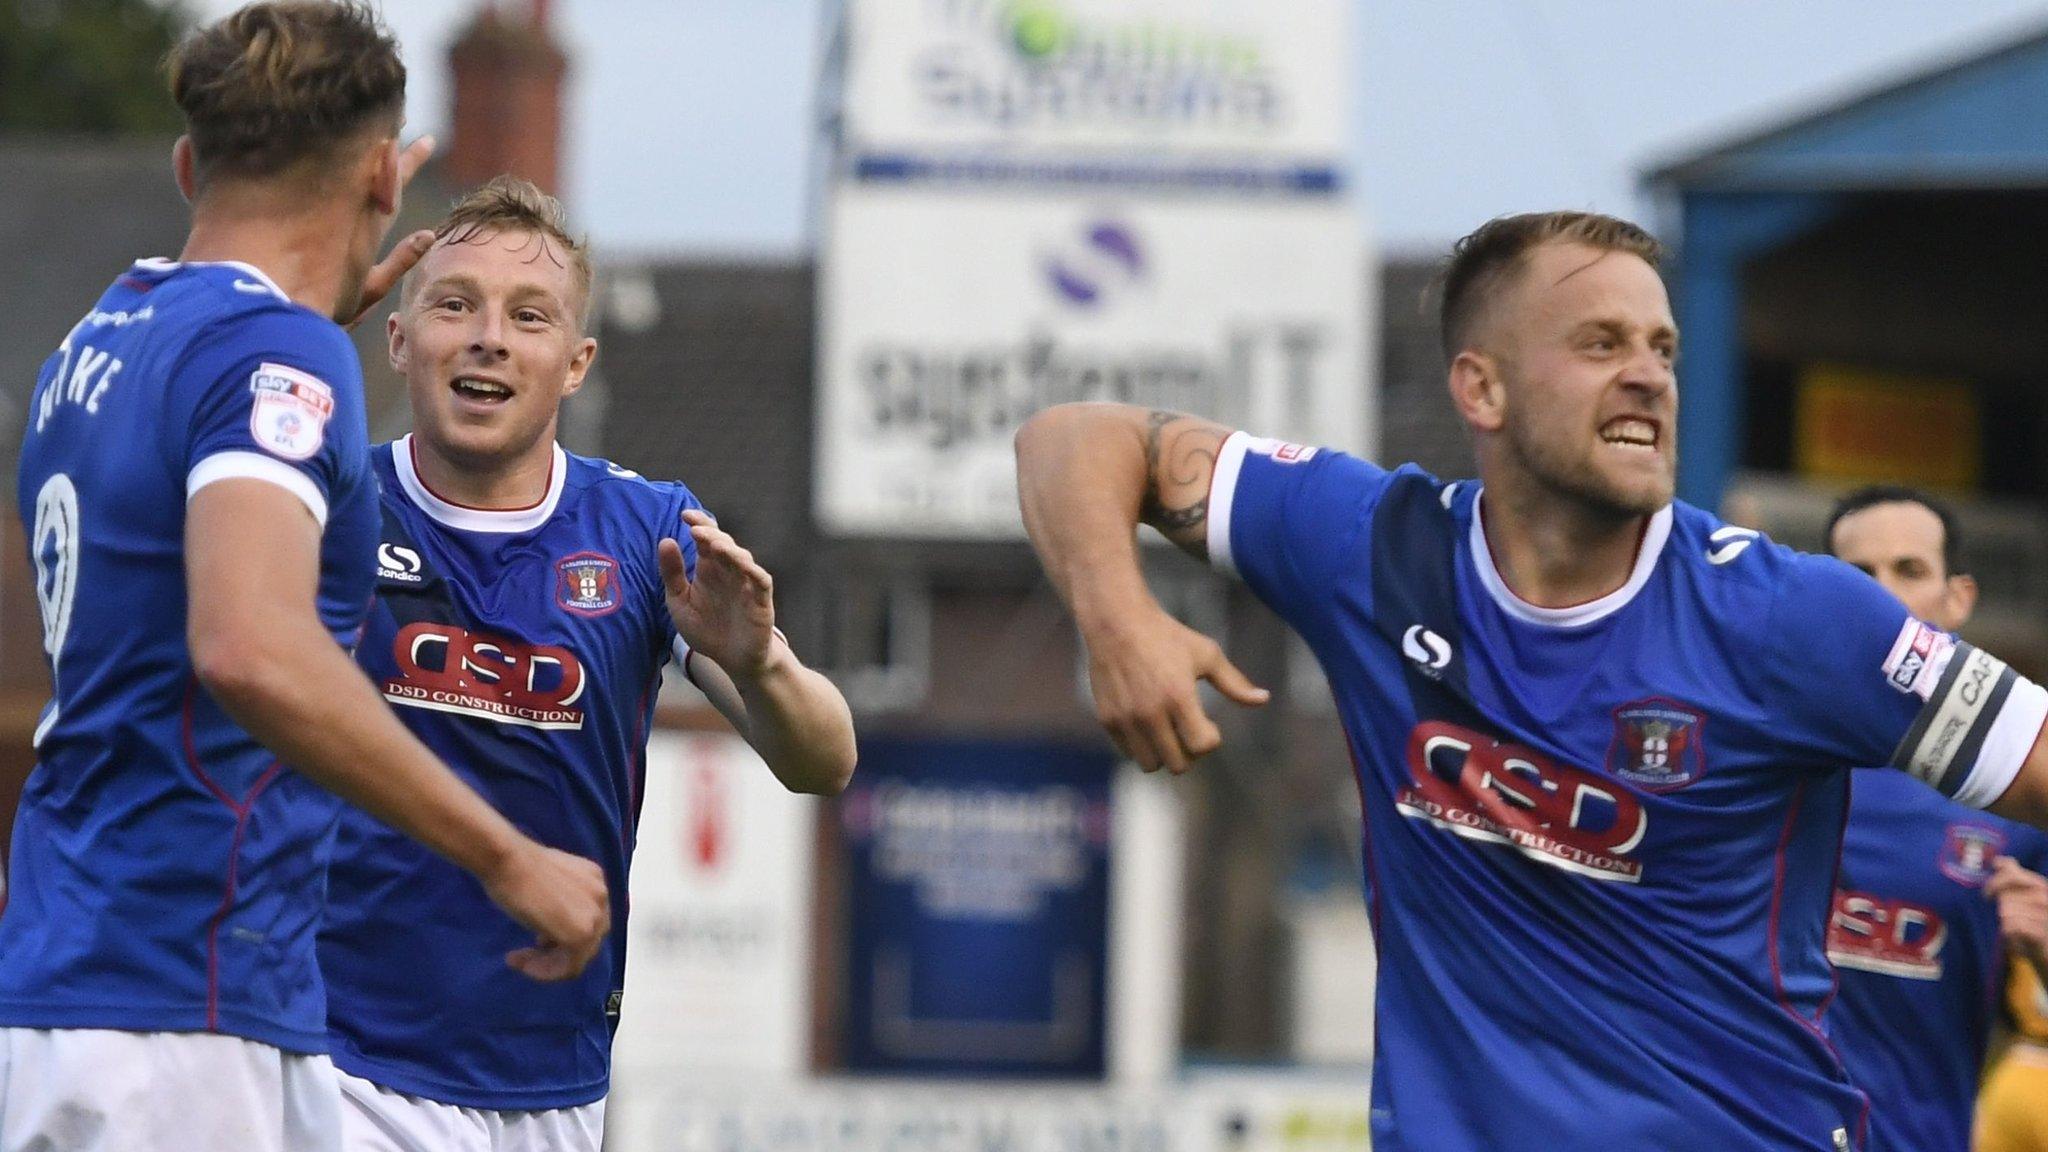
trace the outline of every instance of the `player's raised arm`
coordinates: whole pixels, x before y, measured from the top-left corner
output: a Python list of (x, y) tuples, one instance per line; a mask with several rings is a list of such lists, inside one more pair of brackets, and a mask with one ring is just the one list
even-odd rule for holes
[(850, 709), (840, 692), (825, 676), (804, 666), (775, 628), (771, 575), (705, 512), (695, 508), (682, 513), (698, 555), (693, 580), (679, 544), (671, 538), (659, 542), (659, 557), (671, 618), (694, 658), (690, 674), (709, 699), (762, 757), (779, 781), (792, 792), (837, 796), (851, 780), (857, 752)]
[(1261, 705), (1269, 696), (1226, 659), (1216, 641), (1176, 621), (1161, 608), (1144, 583), (1134, 532), (1140, 523), (1149, 523), (1190, 554), (1206, 558), (1210, 486), (1228, 429), (1201, 418), (1112, 404), (1069, 404), (1048, 409), (1029, 419), (1016, 436), (1020, 498), (1026, 529), (1054, 586), (1075, 615), (1088, 650), (1098, 717), (1120, 751), (1148, 771), (1163, 767), (1177, 773), (1220, 746), (1221, 734), (1201, 706), (1197, 683), (1205, 678), (1239, 704)]
[(476, 875), (494, 901), (539, 936), (537, 947), (512, 954), (507, 960), (535, 979), (560, 980), (575, 976), (589, 962), (610, 925), (605, 879), (595, 864), (529, 840), (471, 790), (401, 725), (361, 671), (321, 625), (316, 606), (321, 528), (298, 496), (265, 479), (230, 479), (208, 484), (190, 497), (186, 528), (188, 635), (195, 676), (240, 726), (297, 770)]

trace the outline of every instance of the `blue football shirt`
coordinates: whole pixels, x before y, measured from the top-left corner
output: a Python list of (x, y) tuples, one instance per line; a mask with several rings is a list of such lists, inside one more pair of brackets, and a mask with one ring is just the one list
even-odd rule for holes
[(344, 814), (319, 953), (330, 985), (332, 1056), (343, 1071), (403, 1093), (466, 1107), (527, 1111), (581, 1105), (603, 1097), (609, 1084), (610, 1041), (623, 989), (627, 876), (642, 791), (645, 747), (663, 668), (674, 652), (688, 662), (668, 612), (655, 549), (663, 537), (678, 539), (692, 567), (696, 552), (681, 511), (700, 506), (687, 489), (557, 449), (543, 501), (523, 511), (486, 511), (449, 503), (426, 487), (414, 469), (409, 437), (372, 453), (383, 491), (377, 596), (357, 659), (410, 729), (517, 826), (543, 843), (599, 862), (607, 878), (614, 918), (612, 931), (583, 975), (564, 983), (538, 984), (506, 966), (504, 956), (533, 936), (489, 902), (475, 879), (358, 811)]
[(1220, 451), (1210, 502), (1208, 551), (1301, 633), (1324, 667), (1352, 748), (1365, 811), (1365, 883), (1379, 951), (1372, 1124), (1376, 1152), (1704, 1148), (1720, 1151), (1855, 1148), (1865, 1136), (1865, 1099), (1850, 1084), (1821, 1019), (1835, 985), (1824, 939), (1852, 766), (1892, 762), (1981, 805), (2005, 788), (2048, 714), (2048, 695), (1987, 655), (1920, 624), (1876, 584), (1839, 561), (1800, 555), (1680, 503), (1652, 515), (1625, 586), (1591, 603), (1552, 610), (1516, 598), (1490, 560), (1478, 484), (1444, 484), (1408, 466), (1391, 472), (1343, 454), (1236, 435)]
[(1984, 1055), (2002, 991), (2005, 966), (1996, 906), (1982, 892), (1997, 856), (2011, 856), (2033, 871), (2048, 869), (2048, 835), (1957, 804), (1900, 773), (1862, 773), (1855, 779), (1827, 950), (1839, 973), (1840, 990), (1827, 1018), (1853, 1082), (1871, 1097), (1872, 1147), (1923, 1152), (1968, 1152)]
[(114, 283), (44, 365), (31, 401), (17, 480), (55, 690), (36, 731), (37, 763), (26, 783), (12, 838), (9, 901), (0, 923), (0, 1026), (168, 1031), (218, 1030), (305, 1053), (325, 1050), (324, 1003), (314, 945), (338, 800), (277, 760), (225, 716), (195, 679), (186, 644), (185, 507), (190, 494), (219, 479), (254, 476), (292, 491), (323, 526), (318, 611), (338, 644), (353, 644), (370, 597), (376, 513), (359, 366), (346, 334), (330, 320), (292, 302), (258, 270), (245, 265), (140, 261)]

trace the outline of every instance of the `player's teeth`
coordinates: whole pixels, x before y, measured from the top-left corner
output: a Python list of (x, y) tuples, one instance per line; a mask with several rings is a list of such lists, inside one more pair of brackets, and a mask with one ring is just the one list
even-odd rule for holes
[(1655, 442), (1655, 431), (1650, 425), (1641, 422), (1629, 421), (1611, 426), (1602, 432), (1602, 438), (1605, 442), (1630, 444), (1644, 446), (1653, 446)]

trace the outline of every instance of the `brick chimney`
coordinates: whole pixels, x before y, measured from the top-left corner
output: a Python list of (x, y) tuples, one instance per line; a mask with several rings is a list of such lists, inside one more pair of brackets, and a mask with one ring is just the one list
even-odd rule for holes
[(549, 32), (549, 0), (530, 0), (524, 13), (508, 15), (495, 3), (485, 3), (448, 50), (453, 83), (452, 144), (446, 158), (446, 177), (464, 188), (507, 172), (529, 179), (551, 194), (559, 194), (564, 88), (569, 58)]

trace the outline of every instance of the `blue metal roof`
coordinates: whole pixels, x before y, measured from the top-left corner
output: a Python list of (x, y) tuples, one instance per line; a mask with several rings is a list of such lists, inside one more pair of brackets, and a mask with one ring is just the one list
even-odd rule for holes
[(2048, 185), (2048, 26), (2029, 36), (1944, 64), (1767, 129), (1654, 168), (1645, 176), (1649, 184), (1684, 190), (1824, 190), (2023, 187)]

